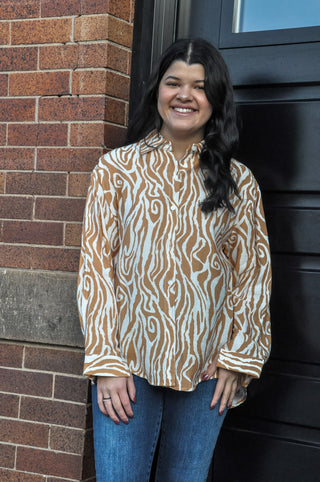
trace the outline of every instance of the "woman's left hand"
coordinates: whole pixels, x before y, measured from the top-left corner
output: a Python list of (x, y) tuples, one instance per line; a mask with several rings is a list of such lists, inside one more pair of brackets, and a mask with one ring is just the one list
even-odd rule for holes
[(207, 369), (205, 373), (201, 376), (203, 381), (210, 379), (217, 369), (218, 373), (218, 379), (212, 400), (210, 406), (211, 410), (215, 407), (221, 396), (221, 400), (219, 408), (219, 413), (221, 416), (227, 406), (229, 409), (232, 405), (232, 402), (236, 393), (239, 389), (241, 385), (241, 379), (242, 375), (241, 373), (216, 367), (216, 359)]

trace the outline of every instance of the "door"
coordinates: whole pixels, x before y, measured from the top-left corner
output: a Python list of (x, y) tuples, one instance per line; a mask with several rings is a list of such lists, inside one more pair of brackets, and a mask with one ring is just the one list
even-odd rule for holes
[[(156, 1), (152, 2), (153, 21), (148, 29), (151, 48), (146, 73), (155, 57), (176, 38), (189, 36), (202, 37), (212, 42), (221, 52), (229, 68), (242, 123), (240, 148), (238, 158), (252, 169), (262, 190), (272, 253), (273, 271), (273, 286), (271, 307), (273, 344), (271, 356), (260, 380), (251, 383), (247, 402), (228, 414), (215, 452), (213, 468), (210, 480), (217, 482), (315, 482), (319, 480), (320, 462), (320, 199), (320, 2), (296, 0), (204, 0)], [(136, 12), (148, 12), (147, 2), (137, 1)], [(142, 86), (142, 80), (133, 78), (132, 93)]]

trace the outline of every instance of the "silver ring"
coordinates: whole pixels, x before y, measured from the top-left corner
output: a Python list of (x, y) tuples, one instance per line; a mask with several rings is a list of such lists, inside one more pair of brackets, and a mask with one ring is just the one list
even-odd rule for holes
[(111, 400), (111, 397), (105, 397), (107, 398), (103, 398), (103, 401)]

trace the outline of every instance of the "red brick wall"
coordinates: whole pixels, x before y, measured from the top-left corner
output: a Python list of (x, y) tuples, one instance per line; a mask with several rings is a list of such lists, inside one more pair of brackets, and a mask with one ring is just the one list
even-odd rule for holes
[[(0, 3), (0, 287), (0, 318), (2, 337), (0, 341), (0, 480), (14, 482), (57, 482), (94, 480), (91, 418), (88, 400), (88, 381), (81, 375), (83, 354), (74, 327), (78, 327), (77, 313), (69, 304), (58, 318), (51, 297), (58, 293), (56, 277), (73, 294), (69, 284), (71, 275), (75, 285), (78, 266), (82, 215), (91, 171), (104, 151), (123, 143), (128, 114), (128, 109), (134, 0), (8, 0)], [(48, 339), (48, 344), (38, 345), (38, 327), (47, 327), (47, 333), (41, 332), (41, 341)], [(32, 327), (26, 339), (20, 321)], [(50, 274), (41, 291), (43, 270)], [(40, 301), (31, 297), (32, 293), (42, 292)], [(47, 306), (43, 303), (45, 290), (49, 291)], [(70, 325), (70, 336), (64, 336)], [(16, 307), (23, 312), (18, 317)], [(53, 295), (50, 286), (55, 288)]]
[(0, 54), (0, 266), (13, 268), (51, 270), (76, 272), (78, 264), (81, 225), (84, 203), (90, 172), (103, 152), (103, 146), (108, 149), (123, 144), (128, 113), (129, 81), (134, 0), (15, 0), (0, 2), (0, 41), (3, 45)]
[(11, 343), (0, 343), (0, 377), (1, 381), (0, 404), (0, 481), (28, 481), (32, 482), (55, 481), (69, 479), (74, 481), (93, 480), (94, 474), (92, 451), (92, 436), (90, 414), (87, 403), (88, 391), (88, 382), (81, 376), (83, 353), (79, 350), (61, 349)]

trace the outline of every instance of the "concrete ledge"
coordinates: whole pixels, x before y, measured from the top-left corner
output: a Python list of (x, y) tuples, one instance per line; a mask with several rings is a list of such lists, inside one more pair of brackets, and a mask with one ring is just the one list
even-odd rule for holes
[(83, 339), (79, 323), (76, 301), (76, 292), (77, 274), (22, 270), (0, 268), (0, 338), (4, 339), (77, 347), (83, 347)]

